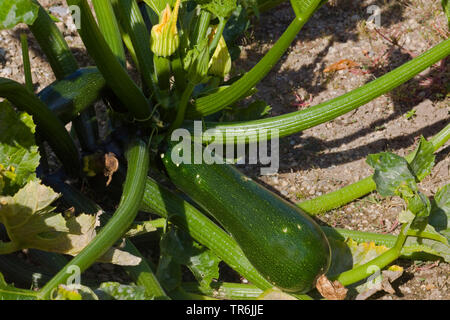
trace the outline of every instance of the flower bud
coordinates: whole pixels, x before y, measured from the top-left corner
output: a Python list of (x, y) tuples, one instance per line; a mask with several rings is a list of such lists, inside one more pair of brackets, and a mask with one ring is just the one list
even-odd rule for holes
[(217, 76), (224, 78), (230, 72), (232, 63), (231, 61), (231, 57), (228, 50), (225, 40), (223, 36), (221, 36), (217, 46), (209, 64), (209, 74)]
[(180, 0), (177, 0), (174, 10), (172, 11), (169, 4), (167, 4), (160, 17), (159, 24), (152, 27), (151, 34), (151, 49), (156, 56), (166, 57), (170, 56), (175, 52), (179, 45), (180, 41), (177, 28), (177, 21), (180, 3)]

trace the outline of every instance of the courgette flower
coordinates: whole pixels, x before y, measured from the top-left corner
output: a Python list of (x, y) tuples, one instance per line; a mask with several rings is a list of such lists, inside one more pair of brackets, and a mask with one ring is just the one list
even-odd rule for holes
[(166, 57), (170, 56), (175, 52), (179, 45), (180, 41), (177, 28), (177, 21), (180, 3), (182, 1), (177, 0), (173, 12), (171, 9), (169, 4), (167, 4), (160, 17), (159, 24), (152, 27), (151, 34), (151, 49), (156, 56)]

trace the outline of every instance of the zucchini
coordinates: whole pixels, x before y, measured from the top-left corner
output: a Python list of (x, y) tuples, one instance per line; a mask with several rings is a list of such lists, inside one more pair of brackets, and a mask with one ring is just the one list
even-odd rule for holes
[(214, 217), (235, 239), (248, 259), (259, 272), (273, 285), (289, 292), (306, 292), (313, 288), (318, 277), (326, 273), (329, 268), (331, 255), (328, 241), (321, 229), (308, 215), (299, 209), (258, 184), (231, 165), (209, 164), (175, 164), (171, 157), (172, 153), (180, 151), (176, 148), (171, 148), (161, 157), (169, 176), (174, 184)]
[(94, 103), (100, 98), (106, 85), (105, 79), (96, 67), (82, 68), (69, 75), (61, 80), (56, 81), (41, 91), (38, 96), (42, 102), (43, 102), (59, 117), (62, 122), (67, 123), (79, 116), (80, 112)]

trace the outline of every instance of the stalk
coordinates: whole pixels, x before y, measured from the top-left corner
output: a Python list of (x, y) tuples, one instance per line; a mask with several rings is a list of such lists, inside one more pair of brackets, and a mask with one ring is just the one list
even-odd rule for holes
[(23, 64), (25, 79), (25, 87), (32, 92), (34, 91), (33, 84), (29, 54), (29, 48), (28, 44), (27, 35), (25, 34), (21, 34), (20, 36), (22, 51), (22, 56)]
[(153, 61), (153, 54), (150, 48), (150, 35), (145, 24), (142, 14), (135, 0), (113, 0), (115, 11), (120, 17), (119, 19), (122, 27), (129, 37), (133, 47), (138, 63), (138, 67), (145, 85), (152, 90), (158, 102), (166, 106), (168, 102), (163, 97), (163, 95), (160, 91)]
[(241, 99), (244, 95), (266, 76), (287, 50), (297, 35), (304, 25), (312, 15), (317, 7), (319, 0), (315, 0), (308, 4), (301, 16), (297, 16), (292, 22), (287, 29), (265, 56), (248, 72), (241, 78), (223, 91), (197, 99), (192, 107), (188, 109), (187, 118), (192, 119), (200, 118), (217, 112)]
[(41, 299), (51, 299), (52, 293), (57, 286), (67, 280), (70, 275), (67, 271), (68, 267), (75, 265), (79, 267), (82, 273), (88, 268), (112, 246), (125, 233), (136, 217), (143, 196), (149, 161), (149, 152), (147, 144), (137, 138), (128, 145), (126, 156), (128, 163), (127, 175), (124, 184), (122, 197), (117, 210), (113, 216), (92, 241), (65, 267), (48, 282), (39, 292), (38, 297)]
[[(223, 123), (206, 123), (206, 129), (215, 129), (208, 133), (204, 133), (202, 137), (203, 141), (207, 143), (214, 139), (216, 143), (223, 143), (227, 142), (227, 138), (237, 138), (237, 143), (256, 142), (260, 139), (259, 134), (265, 130), (269, 133), (268, 140), (273, 136), (283, 137), (294, 134), (334, 119), (369, 102), (383, 94), (388, 92), (403, 83), (409, 80), (417, 74), (444, 58), (450, 54), (450, 39), (447, 39), (426, 52), (392, 71), (369, 83), (331, 100), (299, 111), (265, 119), (250, 121)], [(229, 88), (219, 92), (199, 99), (216, 99), (217, 105), (221, 105), (221, 95), (228, 95)], [(192, 123), (187, 123), (186, 127), (193, 132)], [(204, 110), (216, 111), (214, 107), (210, 109), (208, 105)], [(204, 114), (211, 114), (209, 111)]]
[(125, 52), (118, 23), (116, 18), (114, 12), (112, 5), (110, 1), (100, 0), (92, 0), (97, 19), (100, 30), (109, 46), (116, 57), (122, 65), (122, 66), (126, 66), (126, 57)]
[[(29, 27), (44, 53), (57, 79), (60, 80), (73, 73), (79, 69), (78, 64), (67, 43), (56, 25), (44, 8), (35, 0), (32, 1), (39, 6), (38, 15), (34, 23)], [(91, 120), (89, 116), (90, 111), (81, 111), (81, 117), (73, 120), (75, 130), (81, 145), (90, 149), (95, 149), (95, 142), (88, 138), (93, 134), (96, 135), (96, 122)]]
[(342, 273), (334, 278), (329, 280), (338, 280), (343, 286), (347, 286), (351, 284), (355, 283), (364, 279), (371, 275), (377, 271), (382, 269), (394, 261), (400, 256), (402, 248), (407, 236), (407, 232), (408, 225), (404, 224), (395, 244), (393, 247), (376, 258), (362, 265), (348, 271)]
[(142, 92), (135, 84), (109, 47), (105, 39), (101, 33), (91, 12), (89, 5), (86, 0), (67, 0), (68, 5), (77, 5), (80, 9), (81, 26), (79, 33), (83, 41), (88, 52), (105, 78), (107, 84), (122, 103), (131, 113), (137, 120), (142, 121), (148, 120), (151, 116), (151, 105)]
[(183, 290), (197, 294), (205, 295), (220, 299), (231, 300), (254, 300), (260, 296), (264, 291), (254, 285), (237, 283), (219, 282), (211, 284), (211, 287), (201, 286), (199, 283), (194, 282), (190, 283), (182, 283), (181, 286)]
[(0, 96), (7, 99), (19, 109), (31, 114), (37, 126), (37, 131), (41, 137), (48, 141), (50, 145), (68, 173), (72, 175), (78, 175), (81, 169), (79, 160), (80, 158), (78, 150), (69, 134), (60, 120), (49, 110), (45, 104), (26, 88), (20, 84), (12, 80), (0, 78)]
[[(376, 190), (376, 185), (371, 175), (357, 182), (344, 187), (338, 190), (318, 197), (313, 199), (304, 201), (296, 204), (307, 213), (311, 215), (316, 215), (342, 206), (375, 190)], [(450, 139), (450, 124), (449, 124), (432, 138), (430, 140), (434, 148), (435, 152)], [(414, 155), (414, 151), (405, 157), (408, 162), (412, 161)]]
[[(149, 264), (139, 251), (129, 239), (125, 239), (125, 245), (122, 249), (142, 259), (140, 264), (136, 266), (125, 266), (123, 267), (136, 284), (144, 287), (148, 295), (157, 299), (165, 299), (166, 295), (158, 281)], [(101, 207), (76, 189), (54, 177), (48, 177), (45, 182), (50, 185), (58, 192), (60, 192), (63, 196), (63, 200), (68, 204), (75, 207), (77, 212), (83, 212), (89, 214), (96, 214), (103, 211)], [(58, 271), (63, 268), (65, 264), (59, 264)], [(107, 214), (102, 213), (102, 217)]]
[(40, 6), (37, 0), (33, 0), (33, 2), (39, 5), (38, 15), (34, 23), (28, 27), (38, 42), (46, 57), (57, 79), (63, 79), (65, 76), (74, 72), (78, 69), (78, 65), (64, 38), (58, 28), (49, 15), (42, 6)]

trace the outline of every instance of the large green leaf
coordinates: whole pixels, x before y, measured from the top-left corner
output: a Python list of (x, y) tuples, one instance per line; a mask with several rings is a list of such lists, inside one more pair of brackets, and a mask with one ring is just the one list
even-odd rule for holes
[(0, 0), (0, 29), (7, 29), (12, 28), (19, 23), (25, 23), (29, 25), (33, 23), (37, 16), (38, 11), (39, 7), (31, 0)]
[(213, 14), (219, 17), (226, 18), (228, 18), (235, 9), (236, 9), (237, 5), (236, 0), (196, 0), (197, 3), (204, 9), (209, 11)]
[(410, 168), (419, 181), (426, 177), (431, 171), (435, 163), (433, 162), (435, 161), (434, 148), (432, 143), (428, 141), (422, 136), (421, 136), (419, 144), (417, 148), (413, 159), (410, 164)]
[(372, 154), (367, 157), (367, 163), (375, 169), (375, 172), (373, 178), (377, 186), (377, 190), (382, 196), (405, 195), (406, 192), (411, 196), (413, 196), (413, 192), (417, 191), (416, 179), (409, 166), (408, 162), (402, 157), (392, 153), (384, 152), (382, 153)]
[(35, 127), (31, 116), (26, 113), (16, 113), (12, 107), (8, 102), (5, 101), (0, 103), (0, 194), (9, 195), (13, 195), (15, 192), (29, 181), (35, 179), (35, 171), (39, 163), (40, 158), (34, 137)]

